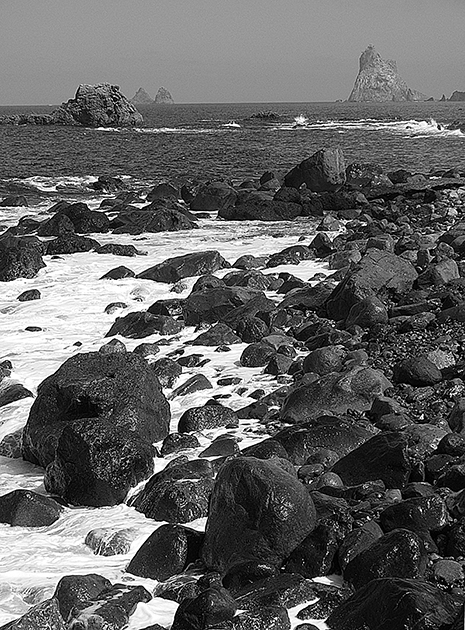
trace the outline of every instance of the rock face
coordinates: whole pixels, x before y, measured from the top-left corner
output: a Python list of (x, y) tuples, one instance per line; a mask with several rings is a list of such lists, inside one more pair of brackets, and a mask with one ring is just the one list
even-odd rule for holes
[(141, 87), (140, 87), (131, 100), (131, 103), (135, 105), (148, 105), (153, 103), (154, 99)]
[(465, 92), (461, 91), (454, 91), (451, 96), (449, 100), (450, 101), (465, 101)]
[(142, 123), (142, 116), (123, 94), (119, 91), (119, 86), (106, 83), (92, 85), (82, 84), (78, 87), (75, 97), (62, 104), (58, 111), (63, 109), (75, 122), (88, 127), (111, 126), (134, 126)]
[(348, 99), (349, 102), (372, 101), (380, 102), (385, 101), (419, 101), (426, 100), (426, 95), (411, 89), (399, 75), (397, 71), (397, 66), (395, 60), (383, 60), (372, 44), (370, 44), (360, 57), (360, 69), (352, 91)]
[(170, 105), (174, 104), (174, 101), (171, 94), (170, 93), (166, 88), (162, 87), (160, 87), (156, 95), (155, 100), (155, 104)]

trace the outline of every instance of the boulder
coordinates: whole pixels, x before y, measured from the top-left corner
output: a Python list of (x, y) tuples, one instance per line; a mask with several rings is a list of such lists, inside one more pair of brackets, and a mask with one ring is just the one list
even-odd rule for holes
[(228, 220), (263, 221), (288, 221), (294, 219), (302, 214), (302, 206), (296, 203), (282, 201), (273, 199), (246, 199), (235, 206), (220, 210), (218, 216)]
[(241, 343), (242, 339), (226, 324), (219, 322), (206, 331), (202, 333), (190, 342), (192, 345), (215, 346), (228, 345)]
[(286, 187), (299, 188), (304, 183), (309, 190), (316, 192), (321, 192), (338, 190), (345, 182), (346, 178), (344, 156), (341, 149), (338, 148), (334, 149), (321, 149), (292, 169), (284, 178), (284, 184)]
[(234, 565), (245, 560), (255, 559), (279, 566), (284, 559), (314, 528), (316, 520), (314, 505), (304, 486), (294, 477), (270, 460), (261, 460), (251, 457), (240, 457), (227, 461), (221, 468), (216, 479), (212, 495), (201, 556), (207, 567), (224, 572)]
[(8, 524), (12, 526), (31, 527), (39, 527), (48, 526), (55, 522), (61, 516), (62, 508), (55, 500), (28, 490), (18, 489), (4, 495), (0, 496), (0, 522)]
[(370, 248), (359, 263), (349, 270), (344, 278), (336, 287), (327, 300), (326, 305), (328, 316), (337, 321), (346, 320), (353, 306), (362, 302), (366, 299), (375, 297), (381, 299), (394, 295), (398, 295), (410, 291), (418, 275), (411, 263), (404, 259), (389, 252)]
[(236, 191), (230, 186), (223, 182), (211, 182), (201, 186), (190, 203), (190, 210), (195, 211), (220, 212), (235, 205), (237, 197)]
[(167, 357), (163, 357), (151, 364), (151, 368), (158, 379), (163, 388), (172, 388), (179, 377), (182, 373), (182, 368), (178, 363)]
[(396, 432), (384, 432), (374, 436), (343, 457), (332, 467), (332, 471), (339, 475), (345, 484), (349, 486), (355, 485), (369, 481), (381, 479), (385, 484), (387, 488), (402, 488), (409, 480), (411, 465), (408, 453), (408, 440), (406, 436)]
[(113, 527), (107, 527), (94, 529), (88, 532), (85, 539), (84, 544), (93, 550), (94, 554), (107, 557), (110, 556), (126, 554), (130, 551), (132, 542), (137, 538), (138, 532), (135, 528), (117, 529)]
[(225, 627), (224, 624), (230, 622), (236, 613), (237, 605), (233, 598), (226, 589), (218, 584), (203, 591), (194, 598), (187, 598), (182, 601), (176, 611), (171, 630), (190, 630), (211, 629)]
[(444, 630), (449, 627), (459, 615), (460, 605), (454, 597), (440, 590), (435, 586), (425, 581), (413, 579), (383, 578), (373, 580), (357, 591), (330, 614), (327, 620), (328, 627), (332, 630), (402, 630), (410, 629), (429, 630)]
[(94, 239), (72, 233), (61, 235), (55, 239), (48, 241), (46, 245), (47, 249), (46, 251), (47, 255), (55, 255), (79, 253), (94, 250), (100, 247), (100, 243)]
[(251, 289), (240, 287), (224, 287), (208, 288), (199, 291), (193, 292), (184, 300), (182, 307), (186, 325), (196, 325), (202, 323), (214, 323), (221, 321), (234, 328), (234, 324), (228, 316), (231, 313), (236, 309), (245, 305), (255, 297), (259, 296), (266, 299), (263, 293)]
[(112, 222), (113, 234), (127, 234), (138, 235), (146, 232), (151, 233), (155, 233), (167, 231), (177, 231), (195, 229), (196, 224), (177, 208), (160, 208), (149, 210), (146, 208), (139, 210), (125, 210), (119, 213)]
[(416, 579), (422, 577), (426, 569), (427, 553), (422, 539), (415, 533), (406, 529), (396, 529), (381, 537), (366, 549), (357, 554), (345, 567), (343, 574), (345, 580), (358, 589), (375, 579), (392, 577)]
[(76, 233), (84, 234), (95, 233), (107, 233), (110, 229), (110, 221), (104, 212), (97, 211), (93, 211), (84, 203), (65, 204), (58, 212), (58, 214), (68, 217), (72, 223)]
[(298, 387), (291, 392), (285, 401), (280, 413), (282, 420), (294, 424), (300, 424), (325, 413), (329, 412), (333, 414), (345, 414), (348, 410), (365, 411), (369, 410), (375, 397), (383, 394), (384, 390), (392, 386), (388, 380), (381, 371), (366, 366), (355, 366), (348, 371), (339, 373), (330, 373), (322, 376), (309, 384)]
[(144, 542), (131, 560), (126, 569), (128, 573), (145, 578), (163, 581), (184, 571), (188, 564), (196, 561), (199, 555), (203, 534), (189, 528), (175, 524), (165, 524), (156, 529)]
[(50, 598), (32, 607), (21, 617), (2, 626), (0, 630), (66, 630), (67, 626), (59, 610), (58, 601), (54, 598)]
[(205, 251), (203, 252), (196, 252), (168, 259), (138, 274), (138, 278), (167, 283), (173, 283), (187, 277), (198, 276), (213, 273), (217, 270), (231, 266), (217, 251)]
[(62, 577), (58, 583), (54, 593), (54, 597), (58, 601), (60, 613), (64, 619), (68, 619), (71, 612), (74, 607), (81, 608), (88, 601), (96, 598), (101, 594), (111, 589), (111, 582), (107, 579), (97, 574), (88, 574), (84, 575), (71, 575)]
[(178, 426), (178, 433), (184, 433), (214, 429), (223, 427), (232, 428), (237, 428), (239, 423), (236, 413), (231, 409), (220, 404), (210, 405), (207, 404), (202, 407), (197, 407), (186, 410), (179, 419)]
[(74, 98), (61, 105), (59, 109), (51, 114), (56, 117), (60, 114), (67, 118), (71, 118), (74, 122), (87, 127), (109, 127), (132, 126), (140, 125), (143, 121), (142, 115), (137, 110), (119, 90), (119, 86), (106, 83), (92, 85), (84, 84), (79, 85)]
[(2, 235), (0, 238), (0, 281), (11, 281), (20, 278), (34, 278), (42, 268), (46, 266), (42, 258), (43, 250), (43, 246), (37, 238), (33, 237), (16, 237), (8, 235)]
[(184, 327), (184, 323), (169, 316), (152, 314), (147, 311), (138, 311), (129, 313), (125, 316), (116, 318), (114, 323), (104, 337), (120, 335), (126, 338), (131, 338), (140, 339), (154, 334), (167, 335), (173, 335), (179, 333)]

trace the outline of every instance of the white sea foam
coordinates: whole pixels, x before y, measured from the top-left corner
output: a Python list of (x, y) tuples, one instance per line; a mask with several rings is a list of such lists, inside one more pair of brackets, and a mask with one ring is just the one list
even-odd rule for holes
[[(0, 360), (9, 359), (14, 364), (14, 376), (34, 393), (44, 378), (52, 373), (69, 357), (79, 352), (95, 351), (109, 339), (104, 337), (116, 317), (134, 310), (143, 310), (159, 299), (173, 297), (169, 285), (133, 278), (118, 280), (99, 280), (109, 269), (124, 264), (137, 273), (169, 257), (195, 251), (217, 249), (231, 264), (242, 254), (265, 255), (297, 243), (300, 236), (312, 237), (314, 223), (307, 219), (286, 223), (239, 222), (235, 224), (209, 219), (201, 222), (201, 227), (194, 231), (148, 234), (138, 236), (102, 234), (92, 235), (102, 244), (113, 242), (132, 244), (147, 252), (147, 256), (124, 258), (93, 253), (79, 253), (54, 259), (46, 257), (46, 266), (34, 279), (20, 279), (2, 284), (0, 296)], [(67, 508), (55, 525), (39, 528), (23, 528), (0, 525), (0, 625), (24, 613), (29, 606), (51, 596), (60, 577), (66, 574), (99, 573), (113, 581), (143, 584), (152, 592), (156, 582), (127, 575), (124, 570), (136, 550), (159, 524), (125, 505), (106, 508)], [(170, 400), (172, 415), (171, 430), (175, 430), (180, 416), (185, 409), (205, 403), (212, 394), (227, 394), (226, 404), (236, 409), (253, 401), (247, 395), (259, 387), (268, 392), (276, 388), (276, 381), (259, 368), (245, 368), (237, 365), (245, 344), (232, 345), (230, 352), (218, 353), (209, 347), (186, 348), (186, 353), (200, 352), (210, 360), (202, 370), (214, 385), (214, 390), (206, 390)], [(83, 542), (89, 530), (110, 525), (116, 529), (135, 527), (139, 533), (128, 554), (109, 557), (95, 555)], [(27, 462), (0, 457), (0, 495), (18, 488), (25, 488), (44, 493), (43, 470)], [(172, 601), (156, 598), (146, 604), (139, 604), (128, 629), (137, 630), (157, 622), (166, 627), (171, 624), (177, 605)], [(24, 426), (33, 400), (28, 398), (0, 408), (0, 438)], [(267, 270), (270, 274), (287, 271), (307, 280), (317, 272), (327, 271), (326, 266), (311, 260), (297, 266), (287, 265)], [(244, 420), (234, 432), (243, 448), (262, 438), (259, 424), (253, 420)], [(0, 220), (4, 226), (15, 225), (20, 215), (33, 213), (30, 208), (1, 208)], [(161, 346), (157, 358), (165, 355), (198, 334), (188, 327), (167, 346)], [(17, 296), (25, 290), (36, 288), (41, 292), (41, 299), (28, 302), (17, 302)], [(202, 432), (197, 435), (203, 450), (223, 430)], [(234, 375), (243, 378), (239, 385), (218, 387), (217, 378)], [(105, 314), (104, 309), (111, 302), (124, 302), (128, 306), (112, 315)], [(188, 294), (196, 278), (187, 278), (180, 298)], [(120, 338), (131, 351), (141, 341)], [(170, 458), (155, 460), (155, 471), (161, 470)], [(205, 527), (205, 518), (189, 525), (201, 530)], [(196, 371), (185, 369), (179, 385)], [(40, 326), (40, 331), (28, 332), (26, 326)], [(154, 334), (143, 341), (155, 341), (161, 337)], [(79, 178), (79, 182), (86, 183), (92, 180)], [(319, 628), (326, 627), (322, 622), (315, 623)], [(216, 275), (223, 275), (230, 270), (223, 270)], [(245, 394), (240, 392), (240, 387), (246, 387)], [(293, 627), (298, 622), (293, 616)]]

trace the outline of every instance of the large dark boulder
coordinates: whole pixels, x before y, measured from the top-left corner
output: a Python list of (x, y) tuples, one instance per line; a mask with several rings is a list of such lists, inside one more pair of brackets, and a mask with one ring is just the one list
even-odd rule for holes
[(209, 212), (218, 211), (220, 216), (222, 211), (235, 205), (237, 197), (236, 191), (226, 183), (222, 182), (212, 182), (201, 185), (199, 189), (190, 203), (190, 209), (194, 211), (205, 211)]
[(39, 527), (51, 525), (58, 519), (62, 511), (62, 507), (54, 500), (50, 498), (28, 490), (18, 489), (4, 495), (0, 496), (0, 522), (8, 524), (12, 526), (33, 527)]
[(424, 581), (412, 579), (386, 578), (371, 581), (335, 609), (326, 620), (330, 630), (380, 630), (447, 630), (459, 615), (460, 606), (455, 598), (429, 583)]
[(196, 252), (168, 259), (138, 274), (138, 278), (167, 283), (173, 283), (184, 278), (194, 276), (199, 276), (212, 273), (220, 269), (231, 266), (217, 251), (205, 251), (203, 252)]
[(318, 151), (310, 157), (304, 160), (297, 166), (292, 169), (284, 178), (284, 185), (288, 187), (298, 188), (305, 183), (308, 189), (315, 192), (321, 192), (338, 190), (345, 182), (346, 178), (345, 168), (346, 168), (344, 157), (341, 149), (337, 148), (335, 149), (323, 149)]
[(231, 409), (222, 405), (205, 405), (202, 407), (197, 407), (186, 410), (182, 415), (178, 423), (178, 433), (185, 433), (195, 431), (201, 431), (223, 427), (234, 428), (238, 426), (238, 418), (235, 412)]
[(369, 410), (375, 397), (381, 395), (391, 384), (381, 371), (369, 367), (357, 366), (347, 372), (339, 373), (332, 373), (322, 376), (317, 380), (309, 384), (298, 387), (291, 392), (285, 401), (280, 413), (282, 419), (289, 423), (300, 424), (325, 413), (344, 414), (350, 409), (358, 411), (365, 411)]
[(151, 233), (155, 233), (167, 231), (175, 231), (188, 230), (196, 228), (195, 222), (189, 218), (177, 208), (156, 208), (158, 209), (127, 210), (120, 212), (112, 222), (113, 234), (127, 234), (138, 235), (146, 232)]
[(303, 465), (307, 459), (322, 449), (329, 449), (339, 457), (343, 457), (371, 438), (373, 434), (365, 428), (336, 416), (320, 416), (308, 422), (294, 426), (284, 428), (273, 436), (273, 440), (279, 442), (285, 449), (290, 460), (295, 465)]
[(210, 463), (205, 460), (192, 460), (185, 463), (174, 464), (155, 474), (148, 481), (145, 486), (131, 501), (136, 510), (157, 521), (166, 521), (172, 523), (186, 523), (207, 516), (210, 496), (213, 485), (213, 471)]
[(79, 354), (68, 359), (58, 370), (39, 385), (37, 397), (32, 407), (23, 434), (23, 458), (45, 467), (54, 464), (47, 471), (46, 480), (49, 488), (74, 503), (94, 504), (112, 504), (123, 500), (129, 488), (148, 476), (152, 470), (153, 442), (164, 438), (169, 432), (170, 410), (154, 372), (144, 359), (133, 353), (98, 353)]
[(220, 210), (217, 216), (230, 220), (244, 220), (251, 221), (255, 220), (264, 221), (287, 221), (292, 220), (301, 215), (302, 211), (302, 206), (296, 203), (282, 201), (269, 199), (246, 199), (235, 206)]
[(314, 505), (306, 489), (295, 477), (284, 470), (271, 460), (261, 460), (251, 457), (239, 457), (226, 462), (221, 468), (216, 479), (212, 495), (202, 551), (202, 559), (208, 567), (224, 572), (234, 565), (246, 560), (255, 559), (279, 566), (284, 559), (314, 528), (316, 520)]
[(375, 579), (393, 577), (417, 579), (423, 575), (426, 569), (427, 553), (423, 540), (414, 532), (404, 529), (396, 529), (381, 537), (366, 549), (357, 554), (347, 565), (343, 572), (344, 579), (358, 589)]
[(61, 212), (58, 212), (47, 220), (41, 223), (37, 231), (37, 235), (42, 237), (55, 236), (59, 236), (65, 234), (74, 233), (75, 231), (74, 225), (70, 218)]
[(42, 267), (46, 267), (42, 257), (43, 251), (43, 246), (37, 238), (33, 237), (16, 237), (8, 235), (4, 235), (0, 237), (0, 281), (11, 281), (20, 278), (34, 278)]
[(196, 325), (202, 323), (214, 323), (218, 321), (223, 321), (232, 327), (234, 327), (228, 315), (238, 307), (244, 306), (246, 304), (258, 295), (265, 297), (263, 293), (251, 289), (240, 287), (219, 287), (215, 288), (207, 288), (190, 294), (184, 301), (182, 307), (186, 325)]
[(436, 493), (428, 496), (413, 497), (394, 503), (383, 510), (380, 515), (380, 524), (385, 532), (400, 528), (408, 529), (417, 532), (439, 531), (448, 523), (449, 518), (448, 513), (444, 499)]
[(184, 327), (184, 323), (169, 316), (152, 314), (146, 311), (136, 311), (116, 319), (114, 323), (104, 337), (109, 337), (119, 335), (128, 338), (140, 339), (154, 334), (167, 335), (174, 335), (181, 331)]
[(411, 471), (411, 464), (408, 452), (408, 439), (400, 433), (394, 432), (383, 432), (373, 437), (343, 457), (332, 467), (332, 471), (339, 475), (345, 484), (349, 486), (363, 483), (367, 481), (380, 479), (385, 483), (387, 488), (402, 488), (409, 479)]
[(337, 286), (327, 300), (326, 305), (328, 316), (337, 321), (346, 319), (353, 306), (372, 296), (382, 299), (394, 295), (408, 292), (411, 288), (418, 275), (411, 263), (404, 259), (389, 252), (376, 249), (369, 249), (360, 262), (349, 270), (344, 278)]
[(111, 582), (102, 576), (97, 574), (87, 574), (85, 575), (71, 575), (62, 577), (58, 583), (54, 593), (54, 597), (58, 602), (61, 614), (64, 619), (68, 619), (71, 610), (75, 607), (80, 608), (88, 601), (96, 598), (111, 588)]
[(184, 571), (188, 564), (196, 561), (199, 555), (203, 534), (189, 528), (175, 524), (165, 524), (156, 529), (142, 545), (131, 560), (126, 570), (129, 573), (142, 577), (163, 581)]
[(181, 602), (175, 614), (171, 630), (198, 630), (219, 628), (224, 627), (222, 622), (229, 622), (234, 616), (237, 609), (237, 605), (234, 599), (225, 588), (216, 585), (205, 590), (194, 598), (187, 598)]
[(98, 211), (92, 211), (85, 203), (79, 202), (80, 203), (67, 204), (58, 211), (58, 215), (62, 215), (68, 217), (72, 223), (76, 233), (84, 234), (95, 233), (105, 233), (109, 231), (110, 227), (110, 221), (105, 213)]
[(61, 114), (63, 118), (87, 127), (130, 126), (140, 125), (143, 120), (142, 116), (135, 107), (119, 90), (119, 86), (106, 83), (92, 85), (81, 84), (77, 89), (74, 99), (69, 100), (51, 114), (58, 119)]
[(46, 243), (47, 250), (46, 251), (47, 255), (56, 255), (86, 252), (96, 249), (100, 247), (100, 243), (93, 238), (82, 236), (72, 233), (66, 233)]
[(54, 598), (50, 598), (32, 607), (21, 617), (6, 624), (1, 626), (0, 630), (66, 630), (67, 626), (59, 610), (58, 601)]

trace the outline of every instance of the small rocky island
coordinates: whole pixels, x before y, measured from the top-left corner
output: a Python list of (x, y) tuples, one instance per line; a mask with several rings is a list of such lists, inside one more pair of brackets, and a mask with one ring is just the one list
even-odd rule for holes
[(457, 91), (457, 90), (453, 92), (449, 100), (450, 101), (465, 101), (465, 91)]
[(32, 113), (0, 117), (0, 124), (23, 125), (27, 124), (44, 125), (58, 125), (75, 126), (79, 125), (89, 127), (137, 126), (143, 122), (143, 118), (132, 103), (120, 92), (119, 86), (106, 83), (92, 85), (86, 84), (79, 85), (74, 98), (67, 101), (49, 114), (38, 114)]
[(353, 88), (348, 100), (350, 102), (368, 102), (372, 101), (376, 102), (393, 101), (422, 101), (427, 99), (427, 96), (419, 92), (408, 87), (405, 81), (399, 75), (397, 69), (397, 63), (393, 60), (383, 60), (372, 44), (369, 44), (366, 50), (361, 54), (359, 62), (359, 72)]
[(160, 87), (156, 95), (155, 100), (155, 104), (168, 105), (172, 105), (174, 104), (174, 100), (172, 97), (171, 93), (165, 88), (164, 87)]
[(131, 100), (131, 103), (135, 105), (149, 105), (154, 103), (154, 99), (146, 92), (146, 90), (140, 87)]

